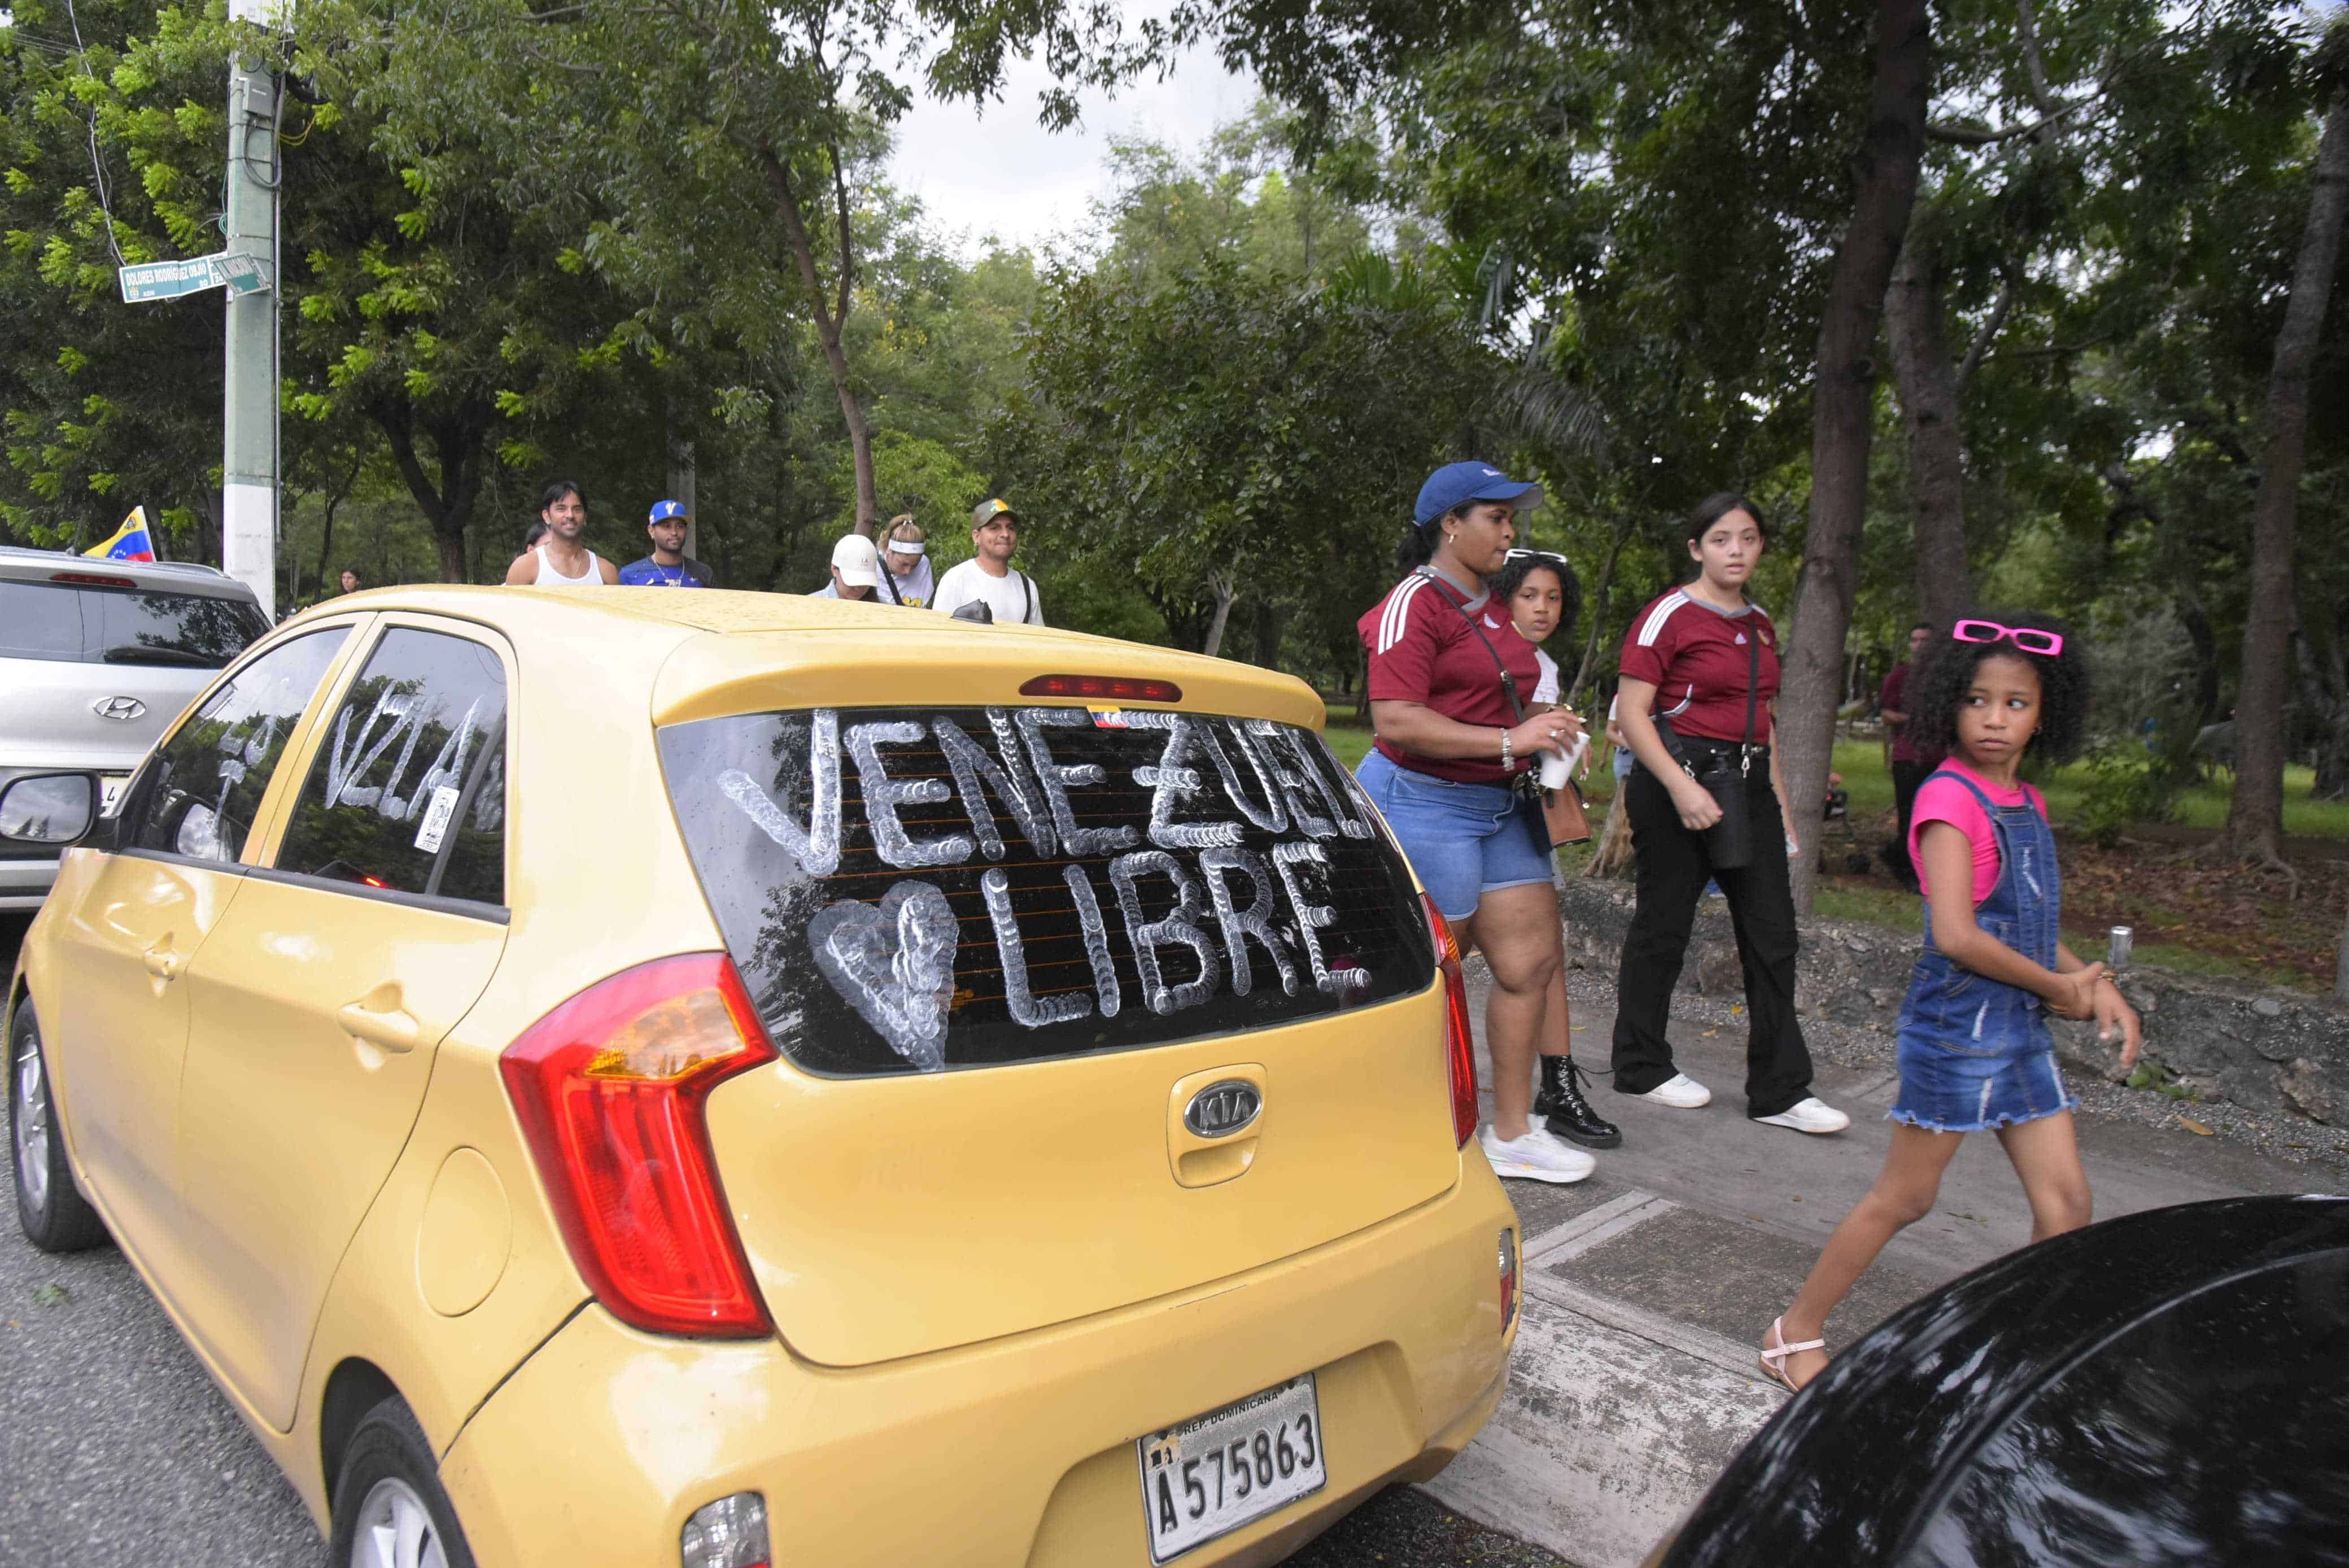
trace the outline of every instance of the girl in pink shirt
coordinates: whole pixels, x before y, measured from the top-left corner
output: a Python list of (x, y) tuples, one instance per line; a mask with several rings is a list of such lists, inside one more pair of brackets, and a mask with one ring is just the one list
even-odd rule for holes
[(1964, 617), (1931, 643), (1912, 689), (1910, 727), (1920, 743), (1948, 752), (1948, 760), (1919, 789), (1910, 848), (1927, 896), (1925, 941), (1900, 1014), (1893, 1140), (1876, 1185), (1835, 1231), (1795, 1303), (1764, 1336), (1762, 1367), (1793, 1389), (1825, 1367), (1824, 1321), (1894, 1233), (1931, 1212), (1941, 1174), (1966, 1132), (1993, 1130), (2022, 1181), (2033, 1214), (2034, 1242), (2088, 1223), (2092, 1202), (2051, 1039), (2044, 1013), (2098, 1020), (2103, 1039), (2122, 1031), (2124, 1066), (2137, 1058), (2140, 1022), (2099, 964), (2085, 964), (2060, 941), (2061, 876), (2042, 798), (2016, 776), (2026, 753), (2064, 758), (2078, 748), (2086, 708), (2085, 659), (2059, 622), (2008, 613), (1996, 619)]

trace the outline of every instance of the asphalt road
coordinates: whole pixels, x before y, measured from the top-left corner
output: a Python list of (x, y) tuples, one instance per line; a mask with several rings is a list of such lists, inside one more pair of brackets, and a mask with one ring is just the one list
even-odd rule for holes
[[(321, 1568), (326, 1549), (295, 1494), (217, 1391), (122, 1256), (109, 1247), (67, 1257), (46, 1256), (24, 1241), (14, 1221), (14, 1161), (8, 1161), (0, 1215), (0, 1566), (135, 1561), (162, 1568)], [(1419, 1491), (1392, 1487), (1290, 1561), (1298, 1568), (1567, 1568), (1547, 1553), (1474, 1525)], [(0, 914), (0, 973), (11, 973), (26, 917)]]

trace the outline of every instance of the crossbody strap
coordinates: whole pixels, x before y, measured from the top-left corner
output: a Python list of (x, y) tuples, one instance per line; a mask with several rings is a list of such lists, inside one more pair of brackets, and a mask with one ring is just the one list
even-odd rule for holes
[(1757, 620), (1750, 628), (1746, 640), (1749, 651), (1749, 674), (1744, 739), (1741, 748), (1741, 777), (1749, 772), (1754, 742), (1758, 696), (1759, 624)]
[[(1491, 641), (1483, 632), (1475, 614), (1464, 606), (1451, 600), (1448, 594), (1443, 594), (1444, 602), (1451, 604), (1461, 615), (1494, 660), (1505, 695), (1518, 723), (1524, 723), (1526, 714), (1514, 678)], [(1442, 591), (1442, 580), (1429, 569), (1423, 567), (1416, 573), (1437, 585), (1440, 594)]]

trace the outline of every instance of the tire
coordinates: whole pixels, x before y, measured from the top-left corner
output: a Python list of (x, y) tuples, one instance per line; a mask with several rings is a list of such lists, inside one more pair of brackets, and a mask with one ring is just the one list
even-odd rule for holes
[(454, 1510), (439, 1481), (432, 1449), (403, 1400), (394, 1396), (382, 1401), (359, 1420), (346, 1449), (332, 1496), (329, 1568), (476, 1568)]
[(109, 1239), (102, 1221), (74, 1182), (51, 1097), (46, 1057), (33, 1005), (28, 995), (16, 1006), (7, 1057), (10, 1141), (17, 1211), (23, 1233), (37, 1248), (51, 1254), (89, 1250)]

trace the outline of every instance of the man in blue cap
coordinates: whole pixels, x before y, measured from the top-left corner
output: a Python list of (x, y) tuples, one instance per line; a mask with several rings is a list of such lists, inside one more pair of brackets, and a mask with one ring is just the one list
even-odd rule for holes
[(707, 565), (682, 554), (691, 517), (680, 501), (664, 499), (652, 508), (647, 526), (653, 553), (620, 568), (617, 580), (621, 585), (714, 588), (714, 574)]

